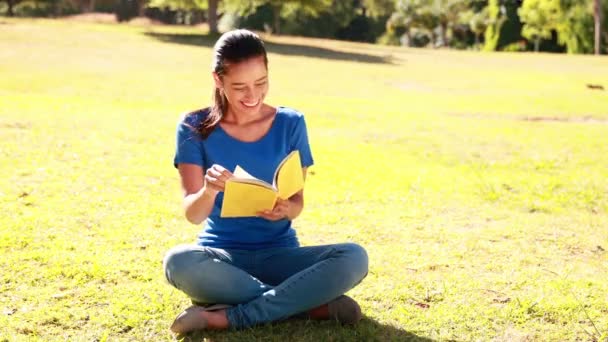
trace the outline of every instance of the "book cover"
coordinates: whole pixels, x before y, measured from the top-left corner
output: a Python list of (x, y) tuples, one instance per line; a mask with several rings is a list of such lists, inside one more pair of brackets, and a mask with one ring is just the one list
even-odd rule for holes
[(278, 166), (275, 171), (272, 184), (256, 178), (237, 165), (233, 173), (234, 177), (227, 181), (225, 185), (224, 195), (220, 217), (240, 217), (257, 216), (258, 211), (268, 210), (272, 210), (276, 202), (277, 198), (287, 199), (302, 189), (304, 185), (304, 180), (299, 152), (296, 149), (286, 156)]

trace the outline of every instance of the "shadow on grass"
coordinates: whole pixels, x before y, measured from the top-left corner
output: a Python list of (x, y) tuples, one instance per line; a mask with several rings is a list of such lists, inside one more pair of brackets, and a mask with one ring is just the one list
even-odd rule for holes
[(431, 342), (435, 340), (426, 338), (393, 326), (382, 324), (368, 317), (364, 318), (357, 326), (344, 326), (332, 321), (314, 321), (293, 319), (239, 331), (200, 331), (177, 337), (182, 342), (207, 341), (273, 341), (282, 342), (286, 341), (293, 342), (309, 341), (313, 342), (322, 341), (411, 341)]
[[(338, 51), (330, 49), (312, 46), (304, 45), (280, 43), (275, 43), (266, 41), (265, 45), (269, 53), (273, 53), (291, 56), (299, 56), (332, 60), (351, 61), (367, 63), (386, 64), (392, 64), (390, 57), (383, 57), (367, 54)], [(150, 32), (146, 32), (145, 35), (159, 40), (163, 42), (190, 45), (207, 47), (212, 48), (219, 35), (192, 34), (174, 34)]]

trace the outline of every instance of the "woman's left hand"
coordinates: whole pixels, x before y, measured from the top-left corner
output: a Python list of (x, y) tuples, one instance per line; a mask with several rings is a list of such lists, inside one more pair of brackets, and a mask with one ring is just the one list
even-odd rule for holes
[(271, 210), (267, 210), (258, 212), (258, 216), (264, 218), (268, 220), (275, 221), (283, 219), (288, 219), (288, 215), (290, 211), (291, 201), (279, 198), (278, 198), (273, 209)]

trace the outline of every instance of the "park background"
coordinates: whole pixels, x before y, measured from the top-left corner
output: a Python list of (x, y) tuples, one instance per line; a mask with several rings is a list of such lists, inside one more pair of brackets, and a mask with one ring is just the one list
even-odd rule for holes
[[(369, 276), (349, 294), (360, 302), (366, 318), (356, 327), (343, 327), (331, 322), (288, 321), (237, 332), (197, 332), (183, 339), (223, 341), (323, 341), (492, 340), (497, 341), (566, 340), (605, 341), (608, 333), (608, 59), (593, 52), (606, 53), (605, 15), (601, 15), (596, 36), (593, 1), (316, 1), (220, 1), (216, 9), (216, 28), (248, 27), (262, 34), (269, 51), (270, 84), (269, 103), (293, 107), (305, 113), (315, 162), (307, 178), (305, 211), (294, 223), (303, 245), (353, 241), (365, 246), (371, 259)], [(172, 164), (176, 125), (183, 112), (209, 105), (212, 88), (210, 69), (212, 46), (219, 35), (209, 21), (209, 2), (183, 2), (153, 7), (153, 3), (37, 1), (13, 2), (12, 17), (8, 15), (9, 0), (0, 4), (0, 60), (0, 341), (130, 341), (175, 339), (168, 329), (175, 315), (191, 303), (165, 282), (161, 264), (164, 253), (175, 244), (192, 242), (200, 228), (187, 223), (182, 212), (178, 175)], [(446, 23), (447, 7), (464, 5), (454, 12), (460, 19)], [(542, 27), (521, 23), (526, 13), (542, 21)]]

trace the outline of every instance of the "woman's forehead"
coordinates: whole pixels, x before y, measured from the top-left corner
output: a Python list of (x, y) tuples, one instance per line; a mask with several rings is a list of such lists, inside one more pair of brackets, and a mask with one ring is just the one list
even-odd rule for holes
[(231, 63), (227, 65), (226, 71), (226, 75), (230, 78), (241, 78), (248, 79), (252, 78), (256, 79), (265, 75), (267, 75), (267, 68), (265, 63), (263, 57), (258, 57), (252, 58), (236, 63)]

